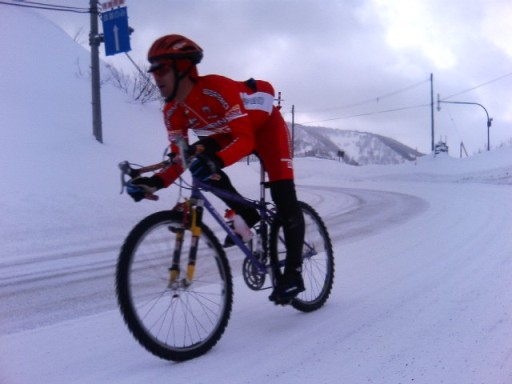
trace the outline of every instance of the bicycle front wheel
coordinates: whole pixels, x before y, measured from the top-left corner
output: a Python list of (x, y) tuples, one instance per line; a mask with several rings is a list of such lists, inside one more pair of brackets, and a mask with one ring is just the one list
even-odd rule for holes
[[(327, 300), (331, 292), (334, 279), (334, 255), (330, 238), (326, 227), (318, 213), (309, 205), (303, 202), (299, 202), (301, 208), (303, 213), (305, 224), (305, 235), (303, 249), (303, 263), (302, 274), (305, 286), (305, 290), (292, 300), (291, 305), (296, 309), (305, 312), (311, 312), (323, 306)], [(280, 265), (284, 265), (284, 261), (286, 256), (286, 248), (282, 229), (282, 225), (278, 220), (273, 223), (271, 230), (270, 243), (270, 251), (274, 253), (272, 259), (279, 260)]]
[[(176, 243), (176, 229), (181, 227), (182, 214), (170, 211), (162, 211), (149, 216), (137, 224), (127, 237), (119, 255), (116, 274), (116, 289), (119, 306), (124, 319), (129, 329), (138, 342), (151, 353), (166, 360), (181, 361), (197, 357), (205, 353), (215, 345), (221, 337), (228, 323), (231, 314), (233, 295), (232, 275), (225, 253), (218, 240), (210, 229), (203, 224), (198, 246), (194, 278), (189, 282), (181, 278), (186, 272), (182, 271), (180, 278), (171, 284), (169, 277), (172, 257)], [(185, 231), (182, 248), (184, 251), (181, 260), (182, 269), (186, 268), (191, 238), (191, 231)]]

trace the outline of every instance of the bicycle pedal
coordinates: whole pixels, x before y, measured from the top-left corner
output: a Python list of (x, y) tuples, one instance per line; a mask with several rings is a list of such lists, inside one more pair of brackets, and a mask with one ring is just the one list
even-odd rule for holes
[(291, 304), (293, 300), (296, 296), (281, 297), (273, 292), (269, 297), (269, 300), (275, 304), (276, 305), (280, 305), (284, 306), (289, 305)]
[(274, 305), (279, 306), (284, 306), (291, 305), (292, 301), (292, 299), (288, 300), (282, 301), (274, 301)]

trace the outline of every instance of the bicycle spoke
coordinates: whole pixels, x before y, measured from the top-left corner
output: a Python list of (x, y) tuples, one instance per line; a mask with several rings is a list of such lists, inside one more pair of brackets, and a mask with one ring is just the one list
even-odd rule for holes
[[(218, 241), (207, 227), (203, 228), (198, 244), (195, 278), (190, 282), (184, 280), (184, 271), (186, 267), (186, 260), (181, 260), (181, 273), (177, 280), (169, 283), (169, 270), (173, 253), (175, 232), (168, 230), (173, 221), (171, 212), (160, 212), (140, 223), (128, 237), (121, 254), (117, 274), (117, 289), (120, 306), (127, 325), (139, 342), (151, 352), (160, 357), (173, 360), (184, 360), (199, 356), (211, 348), (222, 335), (230, 316), (232, 301), (232, 288), (231, 275), (225, 255)], [(190, 249), (190, 236), (185, 236), (184, 249)]]
[[(292, 302), (292, 306), (299, 310), (307, 312), (315, 310), (321, 307), (326, 301), (330, 294), (333, 282), (334, 270), (334, 257), (331, 242), (324, 224), (314, 209), (305, 203), (300, 202), (304, 217), (305, 223), (305, 236), (303, 250), (303, 269), (302, 274), (306, 290), (299, 294)], [(281, 223), (278, 223), (273, 227), (271, 240), (272, 244), (271, 248), (282, 265), (286, 256), (286, 250)]]

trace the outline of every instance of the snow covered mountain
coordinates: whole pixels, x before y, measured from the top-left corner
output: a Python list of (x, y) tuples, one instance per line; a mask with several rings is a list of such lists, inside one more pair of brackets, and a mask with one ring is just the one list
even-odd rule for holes
[(417, 151), (391, 138), (371, 133), (347, 130), (343, 130), (321, 127), (310, 127), (295, 124), (294, 129), (294, 154), (298, 157), (315, 157), (333, 159), (339, 159), (341, 155), (345, 163), (353, 165), (364, 165), (379, 164), (383, 165), (396, 164), (414, 160), (418, 157), (424, 155)]

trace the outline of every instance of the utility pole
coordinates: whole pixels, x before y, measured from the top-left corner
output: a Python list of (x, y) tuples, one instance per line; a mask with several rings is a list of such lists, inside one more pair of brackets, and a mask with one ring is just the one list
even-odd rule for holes
[(89, 41), (91, 48), (91, 69), (92, 91), (92, 112), (93, 134), (98, 142), (103, 143), (102, 134), (101, 102), (100, 85), (99, 47), (101, 40), (98, 30), (98, 0), (90, 0), (90, 29)]
[(433, 80), (433, 76), (432, 72), (430, 76), (431, 90), (431, 149), (433, 152), (435, 148), (434, 139), (434, 95)]
[(295, 148), (294, 150), (295, 144), (295, 139), (294, 141), (295, 131), (294, 114), (294, 105), (292, 105), (292, 140), (291, 138), (292, 144), (292, 158), (294, 158), (294, 156)]
[(467, 158), (468, 156), (468, 154), (464, 145), (462, 141), (461, 140), (460, 147), (460, 158), (462, 158), (462, 154), (463, 150), (465, 154)]

